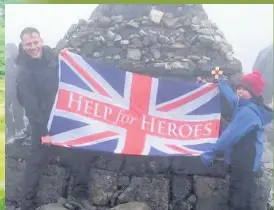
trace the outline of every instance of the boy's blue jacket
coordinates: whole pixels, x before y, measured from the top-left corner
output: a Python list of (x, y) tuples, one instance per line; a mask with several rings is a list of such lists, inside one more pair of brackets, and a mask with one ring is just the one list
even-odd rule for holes
[(201, 156), (202, 162), (206, 165), (210, 165), (216, 156), (216, 152), (225, 152), (225, 162), (230, 165), (231, 161), (231, 157), (230, 155), (234, 145), (238, 142), (247, 134), (254, 129), (256, 129), (257, 138), (256, 143), (256, 153), (253, 170), (254, 172), (258, 170), (260, 166), (261, 159), (263, 151), (263, 141), (264, 127), (272, 121), (272, 110), (262, 107), (260, 107), (251, 101), (243, 98), (238, 99), (237, 95), (230, 87), (225, 80), (221, 79), (218, 82), (218, 86), (221, 94), (226, 98), (234, 114), (231, 121), (226, 129), (222, 133), (220, 137), (214, 145), (211, 150), (204, 152)]

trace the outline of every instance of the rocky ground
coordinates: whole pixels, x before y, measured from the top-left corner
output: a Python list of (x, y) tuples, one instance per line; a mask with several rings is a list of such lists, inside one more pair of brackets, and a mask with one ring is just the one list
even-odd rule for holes
[[(89, 201), (99, 210), (108, 210), (115, 207), (119, 210), (118, 205), (135, 201), (145, 203), (153, 210), (223, 210), (227, 209), (227, 201), (229, 182), (226, 169), (221, 161), (210, 168), (205, 168), (200, 162), (198, 157), (171, 158), (161, 157), (134, 157), (130, 156), (124, 157), (116, 155), (93, 153), (90, 157), (90, 163), (89, 167), (91, 172), (90, 179), (90, 194)], [(72, 190), (73, 177), (63, 159), (56, 156), (50, 160), (41, 182), (37, 201), (40, 205), (57, 202), (60, 197), (66, 197), (70, 195)], [(6, 149), (6, 203), (10, 210), (19, 205), (20, 201), (21, 181), (25, 162), (29, 149), (28, 140), (7, 144)], [(259, 201), (260, 205), (267, 200), (270, 187), (271, 170), (265, 169), (265, 176), (258, 178), (258, 183), (262, 188), (256, 195)], [(259, 210), (265, 210), (260, 207)]]
[[(123, 203), (134, 201), (145, 202), (154, 210), (162, 210), (173, 209), (173, 210), (194, 209), (194, 205), (198, 209), (207, 210), (218, 209), (225, 209), (225, 204), (228, 186), (228, 181), (225, 177), (226, 171), (222, 164), (218, 164), (213, 168), (207, 169), (201, 165), (200, 161), (194, 157), (186, 158), (168, 158), (128, 157), (123, 157), (115, 155), (108, 155), (96, 154), (91, 156), (90, 168), (91, 172), (90, 183), (90, 201), (101, 210), (110, 208)], [(69, 172), (62, 160), (57, 161), (57, 158), (53, 158), (50, 162), (41, 182), (41, 187), (38, 197), (38, 202), (41, 204), (56, 202), (59, 197), (64, 197), (70, 194), (71, 190), (70, 184), (71, 184), (73, 177)], [(18, 142), (14, 144), (8, 144), (6, 150), (7, 157), (6, 162), (7, 166), (6, 195), (6, 199), (9, 204), (17, 205), (20, 198), (20, 190), (22, 174), (29, 147), (26, 140), (23, 144)]]

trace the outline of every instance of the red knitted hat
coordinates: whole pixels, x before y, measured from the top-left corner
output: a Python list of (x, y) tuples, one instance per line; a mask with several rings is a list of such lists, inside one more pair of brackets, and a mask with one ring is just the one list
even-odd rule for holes
[(253, 72), (249, 74), (244, 75), (240, 80), (238, 85), (243, 87), (247, 89), (247, 90), (251, 92), (256, 96), (258, 97), (258, 96), (262, 95), (265, 86), (265, 82), (261, 74), (262, 73), (256, 70), (253, 70)]

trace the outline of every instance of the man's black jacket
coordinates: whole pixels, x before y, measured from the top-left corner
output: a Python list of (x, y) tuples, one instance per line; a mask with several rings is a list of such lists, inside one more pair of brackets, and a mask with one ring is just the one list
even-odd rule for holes
[(33, 59), (27, 55), (20, 45), (19, 48), (19, 54), (16, 62), (19, 68), (18, 73), (16, 80), (17, 95), (19, 103), (24, 107), (26, 112), (26, 116), (30, 122), (33, 128), (39, 132), (43, 136), (47, 135), (48, 133), (47, 125), (49, 118), (55, 99), (56, 94), (58, 89), (58, 83), (59, 79), (58, 72), (58, 56), (54, 53), (50, 47), (46, 46), (43, 47), (43, 53), (41, 59)]

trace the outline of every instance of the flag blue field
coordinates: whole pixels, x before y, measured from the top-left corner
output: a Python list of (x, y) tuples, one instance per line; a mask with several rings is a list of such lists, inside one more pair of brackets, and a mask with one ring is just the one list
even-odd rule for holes
[(85, 59), (79, 55), (66, 51), (62, 51), (59, 56), (59, 87), (48, 125), (53, 144), (65, 147), (74, 147), (97, 151), (131, 155), (166, 156), (176, 156), (180, 155), (197, 156), (212, 146), (218, 140), (220, 124), (220, 97), (217, 85), (212, 83), (204, 84), (198, 84), (191, 82), (174, 81), (166, 79), (160, 79), (120, 70), (104, 64)]

